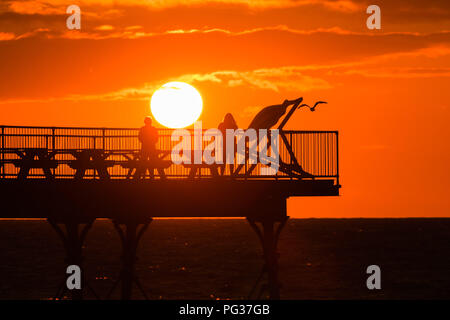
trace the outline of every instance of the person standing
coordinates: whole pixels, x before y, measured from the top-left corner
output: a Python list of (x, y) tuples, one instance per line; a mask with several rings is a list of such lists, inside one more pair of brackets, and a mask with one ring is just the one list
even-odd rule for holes
[[(221, 176), (222, 174), (223, 176), (226, 169), (226, 159), (227, 143), (226, 130), (229, 129), (237, 130), (238, 128), (237, 124), (234, 118), (231, 113), (227, 113), (224, 117), (223, 121), (219, 124), (218, 128), (221, 132), (223, 137), (223, 154), (224, 164), (219, 167)], [(230, 175), (233, 173), (234, 169), (234, 163), (230, 163), (229, 165)], [(229, 150), (235, 154), (235, 147), (233, 143), (233, 150)]]
[[(141, 144), (141, 161), (145, 160), (149, 160), (155, 163), (157, 158), (157, 153), (156, 144), (158, 141), (158, 131), (152, 124), (152, 117), (148, 116), (144, 120), (144, 126), (140, 128), (138, 138)], [(153, 163), (152, 168), (148, 168), (149, 169), (151, 178), (153, 178), (153, 168), (156, 165)], [(144, 168), (143, 172), (140, 170), (139, 174), (145, 174), (146, 168)]]

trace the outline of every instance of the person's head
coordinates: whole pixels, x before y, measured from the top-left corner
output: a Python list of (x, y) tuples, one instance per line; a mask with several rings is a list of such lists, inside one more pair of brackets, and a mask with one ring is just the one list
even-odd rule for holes
[(237, 126), (236, 123), (236, 122), (234, 118), (231, 113), (227, 113), (224, 117), (223, 122), (225, 124), (228, 126)]
[(152, 117), (148, 116), (147, 115), (144, 119), (145, 126), (146, 125), (152, 125)]

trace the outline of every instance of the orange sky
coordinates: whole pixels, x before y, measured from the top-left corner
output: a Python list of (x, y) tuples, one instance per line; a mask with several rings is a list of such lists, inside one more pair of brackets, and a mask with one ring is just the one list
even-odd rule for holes
[[(205, 127), (215, 127), (228, 110), (234, 114), (240, 126), (245, 128), (260, 107), (303, 96), (307, 102), (324, 99), (330, 104), (320, 107), (316, 113), (299, 112), (290, 120), (289, 127), (293, 129), (340, 130), (341, 198), (300, 198), (288, 200), (289, 215), (295, 217), (425, 217), (450, 215), (450, 126), (450, 2), (446, 0), (404, 0), (394, 1), (330, 0), (278, 0), (157, 1), (117, 0), (67, 1), (65, 0), (0, 1), (0, 125), (25, 125), (138, 127), (149, 110), (149, 99), (155, 88), (170, 80), (185, 81), (195, 86), (203, 95), (204, 109), (201, 119)], [(79, 5), (82, 13), (81, 30), (67, 30), (65, 9), (71, 4)], [(381, 7), (382, 30), (366, 29), (366, 9), (372, 3)]]

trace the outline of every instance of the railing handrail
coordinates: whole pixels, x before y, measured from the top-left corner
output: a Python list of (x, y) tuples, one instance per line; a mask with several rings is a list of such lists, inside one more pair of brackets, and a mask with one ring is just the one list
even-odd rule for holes
[(132, 128), (120, 127), (122, 128), (114, 127), (82, 127), (62, 126), (29, 126), (9, 125), (0, 125), (0, 128), (11, 128), (32, 129), (60, 129), (81, 130), (137, 130), (140, 128)]
[[(103, 150), (110, 160), (115, 160), (118, 164), (119, 156), (123, 156), (130, 161), (141, 148), (138, 138), (138, 128), (77, 127), (60, 127), (0, 125), (1, 132), (0, 165), (0, 176), (3, 178), (17, 175), (19, 171), (16, 165), (25, 157), (32, 156), (36, 149), (47, 149), (52, 157), (58, 155), (56, 160), (61, 163), (73, 160), (66, 155), (71, 151), (96, 150)], [(338, 131), (326, 130), (280, 130), (279, 152), (283, 171), (274, 178), (292, 178), (291, 170), (303, 171), (316, 178), (323, 177), (333, 177), (338, 178), (339, 173), (338, 138)], [(157, 145), (158, 150), (163, 151), (171, 150), (180, 142), (171, 140), (171, 133), (176, 129), (158, 128), (160, 138)], [(167, 176), (189, 175), (189, 167), (174, 164), (167, 168)], [(246, 155), (244, 171), (246, 174), (249, 169), (249, 177), (259, 177), (258, 171), (264, 166), (259, 161), (256, 169), (248, 164), (249, 159)], [(114, 167), (111, 176), (122, 176), (126, 168)], [(62, 167), (55, 171), (55, 175), (62, 176), (72, 169)], [(202, 141), (202, 148), (206, 148), (207, 141)], [(31, 169), (30, 174), (38, 174), (35, 169)], [(198, 169), (201, 176), (203, 171), (209, 169)], [(188, 129), (192, 136), (194, 129)], [(127, 155), (118, 154), (125, 151)], [(30, 165), (27, 161), (23, 163)], [(42, 165), (38, 163), (32, 165)]]
[[(57, 129), (59, 130), (63, 129), (74, 130), (134, 130), (138, 131), (140, 127), (133, 127), (135, 128), (127, 127), (83, 127), (61, 126), (29, 126), (7, 125), (0, 125), (0, 128), (9, 128), (14, 129), (12, 128), (29, 129)], [(338, 133), (338, 130), (282, 130), (282, 132), (287, 133)], [(167, 128), (163, 128), (157, 127), (158, 130), (163, 130), (172, 131), (177, 129)], [(193, 127), (185, 130), (194, 131)], [(205, 128), (201, 130), (205, 131), (209, 129)], [(26, 135), (32, 135), (31, 133)], [(244, 130), (244, 128), (239, 128)], [(45, 135), (44, 133), (40, 135)], [(47, 135), (52, 135), (51, 133)]]

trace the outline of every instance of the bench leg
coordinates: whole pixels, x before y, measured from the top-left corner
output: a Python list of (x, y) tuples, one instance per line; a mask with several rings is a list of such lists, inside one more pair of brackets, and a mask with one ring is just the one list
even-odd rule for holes
[(54, 177), (53, 173), (52, 173), (50, 168), (43, 168), (43, 170), (45, 177), (49, 180), (53, 180), (54, 178)]
[(107, 167), (102, 166), (102, 167), (97, 168), (97, 171), (99, 175), (100, 179), (105, 180), (109, 180), (110, 178), (109, 171), (108, 173)]
[(150, 179), (154, 180), (154, 168), (148, 168), (149, 173), (150, 177)]
[(210, 169), (210, 170), (212, 177), (218, 177), (219, 175), (217, 166), (212, 166)]
[(82, 180), (84, 178), (86, 169), (80, 168), (78, 169), (77, 169), (75, 174), (74, 177), (75, 180)]
[(193, 166), (193, 168), (192, 166), (188, 177), (190, 179), (194, 179), (196, 175), (197, 171), (197, 167)]
[(127, 179), (131, 179), (131, 178), (133, 174), (133, 168), (130, 168), (128, 171), (126, 178)]
[(141, 179), (144, 174), (145, 177), (145, 174), (146, 168), (144, 168), (140, 165), (139, 165), (135, 168), (134, 179), (137, 180)]
[(28, 175), (29, 175), (30, 167), (25, 166), (21, 166), (17, 177), (18, 180), (23, 180), (27, 179)]
[(160, 177), (160, 179), (166, 179), (166, 177), (164, 169), (160, 168), (157, 169), (157, 170)]

